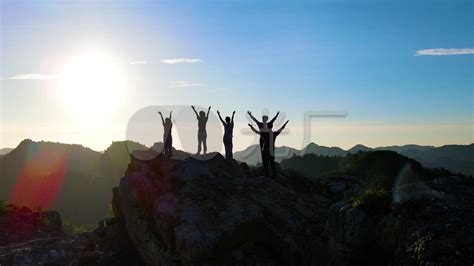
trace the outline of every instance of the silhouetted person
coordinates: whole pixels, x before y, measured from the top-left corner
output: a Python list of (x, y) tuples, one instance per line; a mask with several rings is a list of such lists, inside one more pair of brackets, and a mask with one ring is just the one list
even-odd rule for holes
[(200, 111), (199, 114), (197, 112), (194, 106), (191, 106), (196, 115), (196, 117), (198, 121), (198, 149), (197, 154), (200, 154), (201, 150), (201, 143), (203, 146), (203, 151), (205, 155), (207, 152), (207, 137), (206, 126), (208, 119), (211, 106), (209, 106), (207, 113), (207, 115), (204, 111)]
[[(247, 112), (250, 117), (257, 125), (260, 131), (265, 131), (272, 130), (274, 121), (276, 120), (280, 112), (278, 111), (274, 118), (268, 122), (268, 116), (264, 115), (262, 117), (262, 122), (258, 121), (252, 114), (250, 111), (247, 111)], [(261, 136), (259, 143), (260, 143), (260, 147), (262, 150), (263, 141), (262, 137)]]
[(172, 111), (170, 111), (169, 117), (165, 119), (164, 119), (162, 114), (160, 111), (158, 112), (161, 118), (164, 129), (163, 139), (164, 147), (164, 154), (165, 158), (171, 158), (172, 156), (172, 123), (171, 119), (172, 115)]
[(232, 148), (233, 150), (233, 144), (232, 140), (233, 136), (234, 120), (235, 111), (233, 111), (231, 119), (228, 115), (225, 119), (225, 122), (222, 118), (219, 111), (217, 111), (219, 118), (222, 123), (224, 127), (224, 132), (223, 141), (225, 148), (225, 157), (228, 161), (233, 159)]
[(265, 173), (265, 177), (269, 177), (269, 171), (268, 167), (271, 166), (272, 177), (274, 178), (276, 177), (275, 154), (274, 155), (275, 149), (275, 144), (276, 138), (282, 131), (286, 126), (289, 121), (288, 119), (283, 125), (280, 129), (274, 132), (270, 129), (257, 130), (250, 124), (248, 124), (253, 131), (261, 136), (262, 143), (261, 150), (261, 155)]
[(268, 116), (264, 115), (262, 117), (262, 122), (258, 121), (252, 114), (250, 111), (247, 111), (248, 114), (253, 121), (258, 125), (259, 129), (265, 128), (272, 129), (274, 121), (276, 120), (279, 115), (280, 112), (278, 111), (274, 118), (268, 122)]

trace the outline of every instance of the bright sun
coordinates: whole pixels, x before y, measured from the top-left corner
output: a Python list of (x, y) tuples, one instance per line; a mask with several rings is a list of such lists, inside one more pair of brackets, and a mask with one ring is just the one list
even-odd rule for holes
[(96, 120), (104, 117), (117, 109), (119, 104), (125, 100), (126, 86), (126, 81), (125, 76), (119, 64), (112, 58), (104, 54), (93, 52), (89, 52), (78, 56), (71, 57), (69, 61), (65, 64), (60, 77), (59, 94), (61, 99), (70, 111), (84, 119)]

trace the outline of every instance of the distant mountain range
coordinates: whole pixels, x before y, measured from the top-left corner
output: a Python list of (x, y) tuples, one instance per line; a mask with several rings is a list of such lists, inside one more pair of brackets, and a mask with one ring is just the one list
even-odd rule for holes
[(0, 155), (4, 155), (8, 153), (14, 149), (12, 148), (1, 148), (0, 151)]
[(0, 158), (4, 156), (6, 154), (13, 150), (13, 148), (1, 148), (0, 151)]
[[(94, 224), (99, 220), (105, 217), (110, 207), (111, 188), (117, 185), (130, 162), (130, 154), (144, 154), (148, 156), (159, 153), (163, 148), (163, 143), (156, 143), (150, 148), (132, 141), (122, 141), (114, 142), (103, 152), (94, 151), (84, 146), (49, 142), (24, 140), (15, 148), (0, 158), (0, 200), (5, 200), (18, 205), (26, 205), (30, 207), (45, 207), (59, 211), (65, 221), (77, 224)], [(468, 145), (448, 145), (441, 147), (411, 145), (383, 147), (373, 149), (362, 145), (357, 145), (347, 151), (337, 147), (326, 147), (312, 143), (300, 150), (289, 147), (280, 147), (276, 149), (277, 161), (288, 159), (280, 163), (282, 168), (292, 168), (316, 176), (341, 170), (341, 162), (349, 154), (357, 154), (362, 151), (383, 150), (391, 150), (418, 161), (425, 167), (436, 168), (443, 167), (453, 172), (474, 175), (474, 144)], [(234, 154), (235, 159), (254, 165), (261, 161), (258, 145), (254, 145)], [(183, 159), (189, 156), (186, 152), (174, 149), (174, 158)], [(368, 161), (374, 160), (369, 157)]]
[[(49, 142), (36, 142), (28, 139), (23, 141), (14, 149), (0, 158), (0, 200), (5, 200), (17, 205), (25, 205), (31, 207), (44, 207), (53, 209), (60, 212), (64, 220), (77, 224), (94, 224), (99, 220), (106, 217), (111, 199), (111, 188), (117, 185), (130, 162), (130, 152), (141, 150), (148, 150), (148, 147), (132, 141), (122, 141), (114, 142), (103, 152), (98, 152), (82, 146)], [(163, 143), (155, 143), (152, 149), (156, 151), (161, 151)], [(187, 153), (175, 150), (175, 156), (183, 158)], [(51, 206), (46, 206), (48, 201), (52, 202)]]
[[(470, 175), (474, 175), (474, 144), (466, 145), (447, 145), (439, 147), (429, 146), (413, 145), (391, 146), (372, 148), (359, 144), (347, 150), (342, 149), (338, 147), (331, 147), (321, 146), (314, 143), (311, 143), (301, 150), (289, 147), (277, 147), (275, 151), (276, 160), (280, 162), (284, 159), (288, 159), (295, 155), (300, 156), (307, 154), (311, 154), (327, 156), (338, 156), (343, 157), (349, 154), (354, 154), (360, 152), (379, 150), (383, 150), (394, 151), (405, 156), (419, 161), (424, 167), (433, 168), (444, 168), (454, 172), (458, 172)], [(258, 145), (252, 145), (242, 151), (234, 152), (235, 159), (246, 163), (250, 165), (255, 165), (261, 162)]]

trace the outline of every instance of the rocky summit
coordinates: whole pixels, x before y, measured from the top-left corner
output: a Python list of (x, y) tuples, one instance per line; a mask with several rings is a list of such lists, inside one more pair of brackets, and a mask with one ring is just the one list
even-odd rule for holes
[(277, 179), (265, 178), (262, 170), (233, 160), (227, 161), (219, 154), (209, 154), (205, 157), (190, 157), (183, 160), (167, 160), (160, 157), (147, 161), (132, 159), (118, 187), (113, 188), (112, 205), (115, 217), (101, 221), (95, 231), (71, 235), (65, 234), (59, 213), (52, 211), (39, 211), (7, 205), (0, 209), (0, 265), (318, 265), (471, 265), (474, 260), (474, 230), (470, 224), (474, 219), (474, 181), (472, 177), (458, 176), (418, 179), (402, 182), (389, 192), (375, 188), (362, 177), (335, 174), (321, 178), (308, 176), (292, 170), (280, 170)]
[(320, 178), (309, 177), (290, 170), (280, 171), (277, 179), (263, 178), (261, 169), (250, 168), (245, 164), (225, 160), (220, 154), (214, 154), (206, 160), (191, 157), (181, 161), (158, 158), (148, 161), (132, 160), (118, 187), (113, 189), (113, 209), (120, 228), (128, 237), (144, 262), (149, 265), (471, 265), (474, 260), (474, 231), (470, 224), (474, 219), (474, 182), (472, 178), (451, 176), (405, 184), (392, 192), (386, 206), (377, 198), (364, 197), (369, 185), (360, 178), (349, 176), (336, 176)]

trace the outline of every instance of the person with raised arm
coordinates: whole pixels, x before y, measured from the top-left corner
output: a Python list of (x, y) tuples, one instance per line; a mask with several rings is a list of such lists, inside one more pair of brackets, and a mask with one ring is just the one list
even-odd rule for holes
[(280, 129), (274, 132), (270, 129), (263, 129), (258, 130), (254, 128), (252, 124), (248, 124), (252, 131), (253, 131), (257, 134), (259, 134), (261, 138), (260, 138), (263, 143), (261, 145), (261, 156), (264, 169), (265, 173), (265, 177), (269, 177), (269, 171), (268, 167), (271, 167), (272, 178), (276, 178), (275, 154), (275, 142), (277, 137), (283, 130), (286, 126), (290, 120), (287, 120)]
[[(264, 115), (262, 117), (262, 122), (258, 121), (252, 114), (250, 111), (247, 111), (247, 112), (249, 116), (257, 125), (260, 131), (265, 131), (272, 130), (274, 121), (276, 120), (279, 115), (280, 112), (278, 111), (274, 118), (270, 121), (268, 123), (268, 116)], [(263, 146), (263, 141), (264, 141), (262, 137), (261, 136), (259, 141), (260, 147), (261, 150)]]
[(198, 121), (198, 149), (197, 154), (201, 154), (201, 144), (203, 147), (203, 153), (206, 154), (207, 152), (207, 137), (206, 126), (209, 116), (209, 114), (211, 107), (210, 105), (207, 112), (207, 115), (204, 111), (200, 111), (199, 114), (197, 112), (194, 106), (191, 106), (195, 114)]
[(172, 156), (172, 119), (171, 121), (172, 115), (172, 111), (170, 111), (169, 117), (165, 119), (164, 119), (162, 114), (160, 110), (158, 113), (160, 115), (164, 129), (163, 139), (164, 147), (164, 154), (165, 158), (171, 158)]
[(233, 136), (234, 120), (235, 111), (233, 111), (231, 119), (228, 115), (225, 119), (225, 122), (222, 118), (219, 111), (217, 111), (219, 118), (222, 123), (224, 127), (224, 132), (223, 141), (225, 148), (225, 157), (228, 161), (233, 159), (232, 148), (233, 150), (233, 144), (232, 140)]
[(252, 114), (250, 111), (247, 111), (248, 114), (253, 121), (257, 124), (259, 129), (264, 129), (264, 128), (268, 129), (272, 129), (274, 121), (276, 120), (279, 115), (280, 112), (278, 111), (274, 118), (268, 122), (268, 116), (264, 115), (262, 117), (262, 122), (258, 121)]

